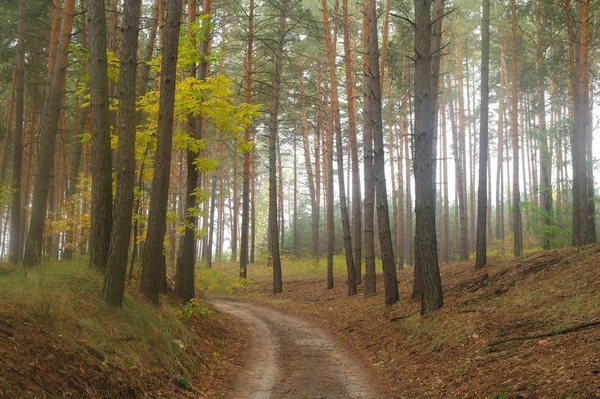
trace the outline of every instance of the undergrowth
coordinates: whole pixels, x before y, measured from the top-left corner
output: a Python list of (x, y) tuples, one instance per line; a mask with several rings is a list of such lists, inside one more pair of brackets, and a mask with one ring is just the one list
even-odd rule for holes
[[(263, 282), (272, 279), (272, 269), (269, 265), (267, 257), (258, 257), (254, 263), (247, 266), (247, 278), (239, 278), (239, 263), (233, 262), (214, 263), (212, 269), (202, 265), (197, 269), (196, 286), (201, 293), (210, 296), (227, 296), (242, 292), (247, 296), (256, 296), (259, 286), (258, 282)], [(293, 256), (281, 256), (283, 284), (292, 279), (305, 278), (309, 279), (327, 276), (327, 261), (325, 257), (321, 257), (318, 263), (314, 258), (300, 258)], [(344, 255), (335, 255), (333, 261), (334, 276), (345, 276), (347, 272)], [(378, 260), (377, 265), (380, 269), (380, 261)]]
[[(197, 381), (202, 367), (219, 367), (219, 354), (212, 348), (207, 349), (198, 329), (211, 330), (225, 330), (214, 317), (209, 307), (202, 302), (195, 300), (181, 307), (166, 297), (158, 308), (143, 300), (137, 290), (137, 286), (127, 288), (123, 308), (108, 307), (101, 298), (102, 275), (89, 269), (87, 265), (77, 262), (56, 262), (46, 262), (32, 270), (0, 264), (0, 301), (3, 305), (0, 315), (0, 320), (25, 320), (24, 324), (45, 331), (44, 336), (60, 342), (68, 353), (79, 354), (91, 353), (99, 362), (99, 367), (112, 373), (120, 369), (128, 379), (127, 372), (133, 370), (155, 380), (163, 378), (177, 382), (186, 389), (200, 393), (193, 385), (193, 381)], [(27, 331), (15, 332), (15, 338), (27, 338)]]

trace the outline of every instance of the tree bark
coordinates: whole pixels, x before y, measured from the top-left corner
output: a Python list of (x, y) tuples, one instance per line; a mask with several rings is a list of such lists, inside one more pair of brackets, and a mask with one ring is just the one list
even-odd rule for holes
[(489, 51), (490, 34), (489, 30), (490, 20), (490, 0), (483, 0), (482, 23), (482, 53), (481, 76), (481, 104), (479, 154), (479, 184), (478, 189), (476, 254), (475, 269), (481, 269), (487, 264), (487, 238), (486, 234), (487, 224), (487, 197), (488, 193), (487, 188), (488, 144), (489, 99)]
[[(306, 101), (304, 77), (304, 72), (302, 69), (299, 74), (300, 84), (301, 108), (303, 123), (303, 138), (305, 166), (307, 172), (307, 176), (311, 206), (312, 240), (312, 253), (316, 261), (318, 261), (319, 244), (319, 207), (317, 202), (317, 198), (315, 186), (314, 177), (310, 153), (309, 130)], [(320, 156), (320, 154), (316, 154), (316, 158)], [(315, 141), (319, 139), (316, 137)]]
[(20, 259), (20, 227), (22, 206), (21, 199), (21, 176), (23, 156), (23, 136), (24, 114), (24, 106), (25, 44), (25, 21), (26, 15), (25, 0), (19, 0), (19, 15), (16, 60), (16, 76), (15, 111), (15, 126), (13, 146), (12, 182), (13, 193), (11, 209), (11, 223), (9, 249), (9, 261), (13, 263), (18, 263)]
[(106, 20), (104, 0), (90, 0), (87, 13), (88, 23), (89, 51), (90, 91), (92, 138), (91, 142), (92, 150), (92, 210), (90, 234), (90, 267), (98, 271), (104, 272), (107, 267), (107, 258), (109, 250), (112, 219), (112, 156), (110, 130), (109, 94), (106, 31)]
[(513, 250), (515, 258), (523, 254), (523, 241), (522, 224), (520, 208), (519, 168), (519, 142), (518, 119), (518, 89), (517, 85), (518, 81), (518, 66), (517, 33), (516, 0), (511, 0), (512, 15), (512, 72), (511, 95), (511, 110), (510, 119), (512, 136), (513, 166), (513, 216), (514, 238), (514, 246)]
[(164, 252), (163, 243), (166, 230), (166, 218), (170, 172), (174, 110), (175, 88), (182, 1), (178, 0), (168, 0), (165, 33), (165, 40), (162, 53), (160, 91), (157, 141), (148, 225), (148, 231), (142, 259), (142, 270), (140, 290), (146, 299), (154, 305), (158, 305), (160, 285), (164, 278), (162, 271), (161, 258), (164, 262)]
[(385, 304), (389, 306), (399, 301), (398, 286), (389, 220), (388, 201), (386, 186), (382, 118), (382, 110), (379, 68), (377, 22), (376, 4), (374, 0), (364, 1), (364, 18), (366, 19), (367, 35), (365, 53), (369, 67), (364, 71), (365, 102), (369, 104), (365, 107), (369, 113), (365, 113), (365, 130), (371, 130), (373, 137), (374, 160), (373, 167), (375, 182), (377, 219), (379, 232), (379, 239), (384, 278), (385, 296)]
[[(374, 224), (375, 194), (374, 156), (373, 147), (373, 129), (371, 120), (373, 101), (366, 101), (369, 95), (366, 76), (363, 83), (363, 130), (364, 184), (365, 189), (364, 206), (364, 245), (365, 267), (365, 296), (371, 296), (376, 294), (375, 244), (375, 228)], [(365, 77), (370, 66), (369, 55), (367, 51), (369, 44), (369, 17), (366, 13), (368, 5), (367, 1), (371, 2), (374, 0), (368, 0), (363, 3), (364, 12), (363, 21), (363, 50), (365, 53), (363, 56), (363, 75)]]
[(123, 9), (119, 87), (119, 112), (118, 116), (119, 130), (119, 138), (117, 152), (117, 176), (115, 208), (108, 260), (108, 266), (104, 281), (103, 292), (104, 299), (110, 306), (122, 306), (123, 302), (128, 255), (131, 234), (135, 175), (136, 103), (136, 83), (138, 38), (140, 14), (140, 0), (124, 0)]
[(362, 222), (361, 193), (358, 152), (357, 135), (357, 127), (356, 116), (357, 112), (356, 99), (354, 87), (355, 84), (354, 79), (353, 58), (350, 43), (350, 26), (348, 8), (348, 0), (343, 0), (342, 6), (343, 14), (345, 71), (347, 98), (348, 96), (348, 143), (350, 150), (352, 178), (352, 228), (354, 237), (353, 246), (354, 253), (353, 258), (356, 282), (359, 285), (362, 281), (361, 271), (362, 255)]
[(44, 110), (43, 127), (40, 136), (40, 144), (38, 154), (38, 165), (32, 203), (30, 223), (23, 260), (24, 266), (31, 267), (41, 260), (42, 252), (43, 231), (45, 219), (50, 181), (53, 173), (55, 147), (66, 77), (68, 61), (69, 46), (74, 14), (74, 0), (65, 0), (57, 50), (56, 63), (52, 73)]
[[(459, 205), (460, 223), (459, 253), (461, 262), (469, 259), (468, 221), (467, 211), (466, 178), (465, 141), (464, 101), (463, 86), (463, 74), (462, 53), (460, 37), (460, 23), (457, 27), (456, 60), (456, 76), (458, 92), (458, 126), (457, 139), (455, 143), (454, 156), (456, 165), (455, 170), (456, 175)], [(454, 112), (451, 107), (451, 114)]]
[(432, 30), (430, 0), (415, 0), (415, 79), (414, 83), (415, 93), (415, 149), (414, 154), (416, 231), (415, 236), (415, 269), (420, 269), (421, 314), (425, 315), (442, 307), (443, 301), (441, 282), (437, 254), (437, 243), (435, 221), (435, 194), (433, 170), (433, 152), (435, 103), (437, 88), (432, 85), (435, 81), (432, 77), (431, 40)]
[[(336, 71), (336, 63), (335, 59), (336, 55), (335, 42), (332, 37), (331, 32), (327, 0), (322, 0), (324, 33), (327, 51), (328, 67), (330, 81), (331, 99), (331, 111), (334, 122), (337, 160), (338, 174), (339, 197), (343, 234), (348, 280), (348, 296), (356, 295), (356, 288), (357, 282), (356, 275), (356, 271), (353, 259), (353, 251), (350, 224), (348, 208), (347, 207), (343, 159), (342, 136), (341, 120), (338, 93)], [(330, 173), (334, 172), (331, 168)]]
[[(242, 194), (242, 220), (241, 231), (240, 254), (240, 278), (247, 278), (247, 269), (249, 254), (249, 236), (250, 214), (250, 190), (251, 154), (252, 150), (244, 152), (243, 171)], [(249, 5), (247, 50), (246, 55), (245, 99), (246, 103), (250, 104), (252, 100), (253, 62), (254, 49), (253, 45), (254, 41), (254, 0), (250, 0)], [(245, 130), (244, 139), (248, 144), (251, 140), (251, 136), (252, 126), (248, 125)]]
[(276, 161), (278, 134), (278, 117), (281, 77), (281, 73), (287, 25), (287, 15), (290, 5), (290, 0), (283, 0), (280, 6), (279, 24), (279, 28), (277, 40), (277, 46), (275, 50), (275, 70), (272, 77), (272, 94), (270, 107), (268, 115), (269, 149), (269, 213), (270, 227), (269, 232), (271, 244), (270, 247), (273, 270), (273, 293), (281, 293), (283, 289), (281, 263), (280, 254), (279, 227), (277, 221), (278, 212), (277, 195), (277, 159)]

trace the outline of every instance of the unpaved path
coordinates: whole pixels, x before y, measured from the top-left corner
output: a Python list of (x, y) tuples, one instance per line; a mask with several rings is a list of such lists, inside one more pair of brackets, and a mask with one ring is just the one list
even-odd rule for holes
[(212, 301), (217, 308), (234, 316), (246, 324), (251, 336), (247, 362), (235, 381), (231, 397), (237, 399), (378, 399), (386, 396), (377, 393), (367, 373), (349, 352), (337, 345), (333, 339), (320, 330), (299, 319), (260, 305), (243, 302), (218, 299)]

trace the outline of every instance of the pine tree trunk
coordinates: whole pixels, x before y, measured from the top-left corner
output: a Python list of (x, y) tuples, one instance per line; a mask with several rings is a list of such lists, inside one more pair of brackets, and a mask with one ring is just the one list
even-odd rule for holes
[(490, 0), (483, 0), (482, 25), (482, 53), (481, 76), (481, 101), (479, 162), (479, 181), (477, 201), (477, 225), (476, 254), (475, 269), (481, 269), (487, 264), (487, 238), (486, 234), (487, 226), (487, 219), (488, 215), (487, 210), (488, 203), (487, 199), (488, 193), (487, 175), (488, 161), (488, 150), (489, 146), (488, 141), (489, 101), (489, 61), (490, 51), (489, 47), (490, 37), (489, 27), (490, 23)]
[(122, 306), (132, 223), (133, 203), (135, 176), (136, 98), (137, 54), (138, 42), (138, 29), (140, 17), (140, 0), (126, 0), (123, 5), (123, 10), (120, 69), (119, 86), (119, 138), (117, 152), (117, 183), (115, 205), (115, 211), (108, 258), (108, 266), (104, 281), (103, 292), (103, 297), (108, 304), (114, 306)]
[(365, 102), (370, 104), (366, 105), (365, 124), (365, 130), (371, 129), (373, 137), (373, 147), (374, 153), (373, 172), (375, 180), (377, 220), (378, 224), (380, 248), (383, 271), (385, 294), (385, 304), (389, 306), (399, 301), (398, 286), (390, 227), (385, 172), (385, 155), (383, 139), (382, 108), (379, 69), (377, 22), (376, 2), (374, 0), (366, 0), (364, 4), (364, 18), (368, 21), (364, 24), (368, 30), (365, 52), (369, 68), (364, 71)]
[(23, 260), (24, 265), (30, 267), (41, 261), (43, 234), (50, 182), (53, 172), (55, 147), (67, 71), (69, 47), (74, 14), (74, 0), (65, 0), (56, 58), (56, 64), (51, 75), (50, 83), (44, 109), (43, 126), (40, 136), (40, 144), (38, 154), (38, 164), (31, 211), (30, 227), (28, 232)]
[(442, 291), (437, 254), (437, 243), (435, 221), (435, 198), (433, 158), (434, 120), (437, 88), (434, 84), (436, 80), (432, 78), (431, 39), (432, 31), (430, 1), (426, 0), (415, 0), (415, 78), (414, 82), (415, 112), (415, 146), (414, 156), (416, 229), (415, 236), (415, 269), (421, 273), (419, 288), (421, 292), (421, 314), (425, 315), (442, 307), (443, 303)]
[[(249, 236), (250, 214), (250, 177), (251, 151), (244, 152), (242, 194), (242, 220), (240, 250), (240, 278), (247, 278), (247, 268), (249, 257)], [(250, 0), (249, 4), (248, 29), (248, 36), (246, 57), (245, 102), (250, 104), (252, 100), (253, 62), (253, 56), (254, 50), (253, 46), (254, 36), (254, 0)], [(251, 140), (251, 136), (252, 126), (248, 125), (245, 130), (244, 139), (248, 144)]]
[(163, 243), (166, 230), (166, 218), (170, 172), (173, 124), (174, 118), (174, 104), (180, 23), (182, 2), (178, 0), (168, 0), (165, 33), (165, 40), (162, 53), (159, 110), (156, 149), (149, 216), (148, 221), (148, 231), (142, 259), (142, 269), (140, 290), (146, 299), (154, 305), (158, 305), (161, 282), (164, 278), (161, 259), (164, 261), (164, 252)]
[(25, 21), (26, 15), (25, 0), (19, 0), (19, 15), (16, 60), (15, 125), (13, 148), (12, 187), (11, 223), (9, 249), (9, 261), (13, 263), (18, 263), (20, 259), (20, 227), (22, 206), (21, 187), (21, 182), (23, 155), (24, 104), (25, 50)]
[(514, 239), (514, 246), (513, 250), (515, 258), (523, 254), (523, 241), (522, 224), (520, 208), (519, 173), (519, 144), (518, 117), (518, 89), (517, 85), (518, 75), (517, 29), (516, 8), (516, 0), (511, 0), (512, 16), (512, 72), (511, 95), (511, 109), (510, 118), (512, 138), (513, 164), (513, 178), (512, 182), (513, 186), (513, 217)]
[(354, 241), (353, 240), (354, 259), (354, 264), (356, 283), (360, 285), (362, 278), (362, 220), (361, 193), (358, 152), (357, 135), (357, 124), (356, 120), (357, 110), (356, 99), (354, 87), (355, 84), (352, 53), (350, 43), (350, 28), (348, 8), (348, 0), (343, 0), (342, 7), (343, 11), (344, 41), (345, 73), (348, 102), (348, 143), (350, 150), (352, 177), (352, 218)]
[(104, 272), (107, 267), (107, 258), (109, 249), (112, 220), (112, 152), (110, 145), (110, 127), (109, 94), (106, 31), (106, 22), (104, 0), (90, 0), (88, 7), (88, 36), (90, 40), (89, 57), (92, 140), (92, 210), (90, 234), (90, 267), (98, 271)]
[[(365, 189), (364, 206), (364, 244), (365, 266), (365, 296), (371, 296), (376, 294), (375, 244), (375, 228), (374, 224), (375, 202), (375, 186), (374, 163), (373, 140), (373, 129), (371, 120), (373, 101), (367, 101), (368, 95), (367, 78), (365, 77), (363, 83), (363, 127), (364, 185)], [(363, 2), (364, 11), (363, 22), (363, 50), (365, 53), (363, 56), (363, 75), (366, 76), (368, 70), (370, 66), (369, 55), (367, 51), (369, 44), (369, 36), (370, 32), (368, 24), (368, 20), (367, 9), (372, 0), (367, 0)]]
[(270, 108), (268, 113), (269, 151), (269, 219), (270, 223), (269, 234), (271, 243), (270, 248), (273, 270), (273, 293), (281, 293), (283, 289), (281, 265), (280, 253), (279, 228), (277, 221), (278, 212), (277, 195), (277, 162), (276, 157), (277, 153), (278, 131), (278, 117), (281, 77), (281, 73), (286, 29), (287, 23), (287, 14), (290, 4), (290, 0), (283, 0), (280, 6), (279, 24), (279, 28), (277, 40), (277, 46), (275, 50), (275, 69), (272, 78), (272, 94)]
[[(504, 70), (501, 65), (501, 73), (499, 89), (498, 122), (497, 132), (498, 136), (497, 147), (497, 163), (496, 186), (496, 238), (504, 242), (504, 160), (504, 87), (505, 83), (504, 76)], [(501, 34), (500, 42), (503, 43), (503, 39)], [(502, 244), (502, 255), (504, 248)], [(500, 48), (503, 48), (502, 43)]]
[[(330, 81), (331, 97), (331, 111), (334, 121), (338, 174), (339, 196), (346, 263), (348, 278), (348, 296), (356, 295), (356, 271), (353, 259), (353, 251), (350, 226), (349, 213), (347, 207), (343, 159), (342, 136), (341, 120), (338, 93), (336, 71), (336, 52), (334, 39), (336, 35), (332, 38), (328, 10), (327, 0), (322, 0), (321, 3), (323, 10), (323, 21), (325, 33), (325, 39), (327, 50), (328, 68)], [(333, 168), (331, 168), (329, 173), (333, 173)]]
[[(303, 142), (305, 166), (307, 175), (311, 205), (312, 240), (312, 253), (316, 261), (318, 261), (319, 244), (319, 207), (317, 202), (317, 198), (315, 186), (315, 182), (310, 153), (309, 130), (306, 101), (304, 77), (304, 71), (301, 69), (299, 76), (300, 84), (301, 108), (303, 123)], [(320, 154), (316, 154), (316, 158), (318, 158)], [(317, 137), (315, 141), (319, 141)]]
[[(467, 204), (465, 145), (465, 124), (464, 117), (465, 113), (464, 106), (463, 81), (463, 69), (460, 37), (460, 25), (457, 25), (456, 60), (457, 58), (456, 75), (458, 93), (458, 128), (457, 137), (454, 141), (454, 156), (456, 165), (455, 170), (456, 175), (459, 204), (460, 223), (459, 240), (460, 244), (459, 248), (460, 260), (465, 261), (469, 258), (469, 250)], [(454, 119), (453, 115), (453, 109), (451, 106), (451, 118)], [(448, 85), (450, 89), (449, 77), (447, 77)]]

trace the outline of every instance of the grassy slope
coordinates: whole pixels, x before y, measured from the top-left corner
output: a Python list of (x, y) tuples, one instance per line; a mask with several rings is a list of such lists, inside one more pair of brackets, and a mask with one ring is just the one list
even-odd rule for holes
[[(254, 282), (242, 284), (234, 279), (235, 269), (231, 266), (221, 266), (218, 270), (205, 271), (201, 279), (208, 294), (244, 296), (288, 310), (311, 320), (346, 343), (373, 365), (381, 383), (390, 386), (398, 398), (600, 398), (600, 326), (554, 335), (566, 329), (583, 323), (600, 321), (600, 244), (580, 250), (569, 249), (538, 253), (517, 260), (495, 259), (481, 272), (474, 272), (472, 263), (442, 265), (445, 300), (445, 308), (424, 318), (418, 316), (419, 303), (410, 300), (412, 270), (399, 272), (401, 284), (401, 302), (390, 308), (384, 307), (382, 293), (368, 299), (360, 295), (347, 299), (342, 262), (338, 259), (336, 266), (336, 288), (326, 291), (323, 267), (300, 262), (284, 261), (284, 293), (275, 297), (270, 294), (270, 272), (265, 266), (255, 266), (248, 271)], [(512, 340), (512, 338), (530, 338), (541, 334), (549, 334), (540, 338)]]
[[(36, 398), (49, 397), (106, 398), (138, 397), (169, 398), (214, 398), (225, 397), (226, 385), (237, 366), (239, 349), (244, 346), (244, 339), (230, 320), (219, 315), (202, 303), (192, 308), (182, 309), (167, 297), (158, 309), (145, 303), (133, 287), (128, 287), (123, 310), (106, 307), (100, 298), (101, 276), (81, 264), (61, 262), (47, 264), (27, 272), (22, 269), (0, 265), (0, 398)], [(195, 312), (201, 316), (191, 316)]]

